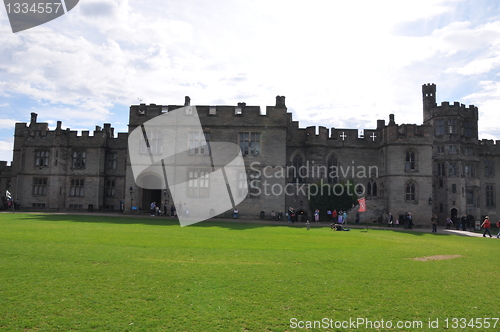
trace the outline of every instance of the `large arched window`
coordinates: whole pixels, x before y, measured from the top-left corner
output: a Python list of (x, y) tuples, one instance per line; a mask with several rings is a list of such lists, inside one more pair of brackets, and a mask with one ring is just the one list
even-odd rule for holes
[(328, 165), (327, 172), (327, 179), (328, 183), (330, 183), (334, 184), (338, 183), (338, 160), (336, 156), (336, 155), (333, 154), (328, 157), (327, 164)]
[(405, 170), (408, 171), (416, 170), (416, 155), (415, 151), (411, 150), (407, 150), (405, 156)]
[(415, 182), (411, 181), (410, 181), (405, 184), (405, 201), (410, 202), (416, 201), (416, 193), (417, 187)]

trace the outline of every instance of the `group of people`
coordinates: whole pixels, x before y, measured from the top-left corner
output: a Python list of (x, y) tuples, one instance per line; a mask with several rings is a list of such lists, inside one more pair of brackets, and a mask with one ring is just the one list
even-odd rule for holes
[[(456, 230), (460, 230), (467, 231), (467, 229), (474, 228), (475, 221), (473, 217), (464, 214), (459, 218), (455, 216), (451, 218), (446, 218), (446, 229), (451, 229), (451, 225), (455, 225)], [(492, 236), (490, 231), (491, 227), (491, 223), (487, 215), (481, 224), (480, 223), (480, 228), (484, 229), (483, 233), (483, 237), (486, 237), (486, 235)], [(431, 218), (432, 230), (433, 234), (437, 232), (438, 219), (436, 214), (434, 213)], [(499, 228), (499, 231), (496, 237), (500, 239), (500, 219), (496, 224), (497, 228)]]
[(446, 229), (451, 229), (452, 226), (454, 226), (456, 230), (460, 230), (466, 231), (466, 230), (474, 227), (474, 223), (475, 221), (473, 217), (471, 216), (466, 216), (464, 213), (461, 217), (455, 216), (450, 217), (452, 218), (447, 218), (446, 221)]
[[(152, 202), (150, 205), (150, 215), (153, 216), (167, 216), (174, 217), (178, 215), (177, 209), (175, 205), (174, 204), (170, 205), (170, 210), (165, 202), (163, 205), (163, 209), (156, 205), (156, 202)], [(187, 209), (186, 204), (183, 205), (180, 201), (179, 204), (179, 213), (187, 217), (189, 216), (189, 210)]]

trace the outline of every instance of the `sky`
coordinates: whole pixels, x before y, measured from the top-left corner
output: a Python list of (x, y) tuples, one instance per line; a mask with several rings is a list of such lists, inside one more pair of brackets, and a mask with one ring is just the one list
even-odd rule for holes
[(12, 161), (14, 126), (16, 122), (30, 122), (30, 112), (38, 113), (38, 122), (47, 122), (52, 130), (60, 119), (63, 128), (94, 131), (95, 126), (110, 122), (117, 132), (127, 132), (129, 105), (144, 103), (184, 105), (184, 96), (190, 96), (192, 105), (235, 105), (239, 102), (263, 107), (273, 106), (277, 95), (286, 96), (286, 104), (294, 119), (300, 121), (300, 127), (314, 126), (367, 129), (376, 128), (376, 119), (389, 120), (389, 114), (395, 114), (396, 123), (422, 123), (422, 84), (433, 83), (437, 84), (437, 102), (454, 101), (479, 106), (479, 139), (500, 139), (497, 113), (500, 108), (500, 2), (496, 0), (370, 0), (348, 1), (221, 0), (147, 1), (123, 0), (81, 0), (74, 9), (53, 21), (15, 34), (11, 30), (5, 7), (0, 10), (0, 160)]

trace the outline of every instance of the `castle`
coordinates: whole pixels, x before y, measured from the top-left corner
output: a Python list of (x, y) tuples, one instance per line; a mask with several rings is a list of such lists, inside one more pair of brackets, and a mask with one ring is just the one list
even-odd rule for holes
[[(301, 128), (287, 111), (284, 96), (277, 96), (275, 106), (267, 106), (264, 113), (260, 107), (239, 103), (235, 106), (221, 106), (199, 105), (195, 106), (204, 132), (186, 132), (192, 155), (204, 156), (208, 152), (201, 147), (202, 136), (207, 142), (229, 142), (239, 145), (245, 162), (249, 192), (237, 192), (232, 194), (248, 196), (237, 206), (241, 217), (258, 218), (263, 213), (267, 217), (271, 211), (285, 211), (291, 206), (301, 213), (312, 215), (307, 201), (312, 184), (323, 183), (333, 186), (349, 181), (356, 185), (357, 194), (366, 197), (367, 212), (362, 213), (362, 220), (375, 220), (390, 212), (397, 216), (411, 211), (417, 223), (428, 223), (432, 213), (436, 213), (443, 224), (445, 218), (465, 214), (478, 220), (487, 215), (496, 220), (500, 217), (496, 207), (496, 188), (500, 181), (500, 141), (478, 140), (478, 110), (476, 106), (445, 102), (436, 105), (436, 84), (424, 84), (422, 88), (423, 124), (397, 124), (393, 114), (389, 115), (389, 122), (378, 120), (374, 129), (352, 129), (317, 127)], [(45, 211), (73, 210), (78, 211), (122, 211), (126, 213), (137, 213), (148, 210), (152, 201), (170, 206), (173, 202), (168, 188), (152, 190), (139, 188), (134, 180), (128, 153), (128, 138), (130, 133), (145, 122), (165, 113), (191, 104), (187, 96), (183, 105), (131, 105), (129, 116), (129, 132), (115, 134), (111, 125), (97, 126), (93, 132), (84, 131), (80, 134), (69, 129), (63, 130), (59, 121), (55, 130), (49, 130), (47, 123), (37, 122), (37, 114), (32, 113), (30, 123), (16, 123), (12, 165), (0, 161), (0, 191), (2, 196), (8, 188), (13, 198), (20, 200), (22, 208)], [(202, 201), (204, 196), (210, 195), (209, 187), (201, 181), (192, 181), (189, 190)], [(6, 200), (3, 195), (2, 200), (4, 208)]]

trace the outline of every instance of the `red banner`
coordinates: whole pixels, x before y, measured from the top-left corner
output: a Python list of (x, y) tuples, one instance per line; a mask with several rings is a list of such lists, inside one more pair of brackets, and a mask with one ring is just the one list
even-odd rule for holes
[(362, 198), (358, 199), (359, 206), (359, 210), (357, 211), (361, 212), (365, 212), (366, 210), (366, 205), (365, 198)]

